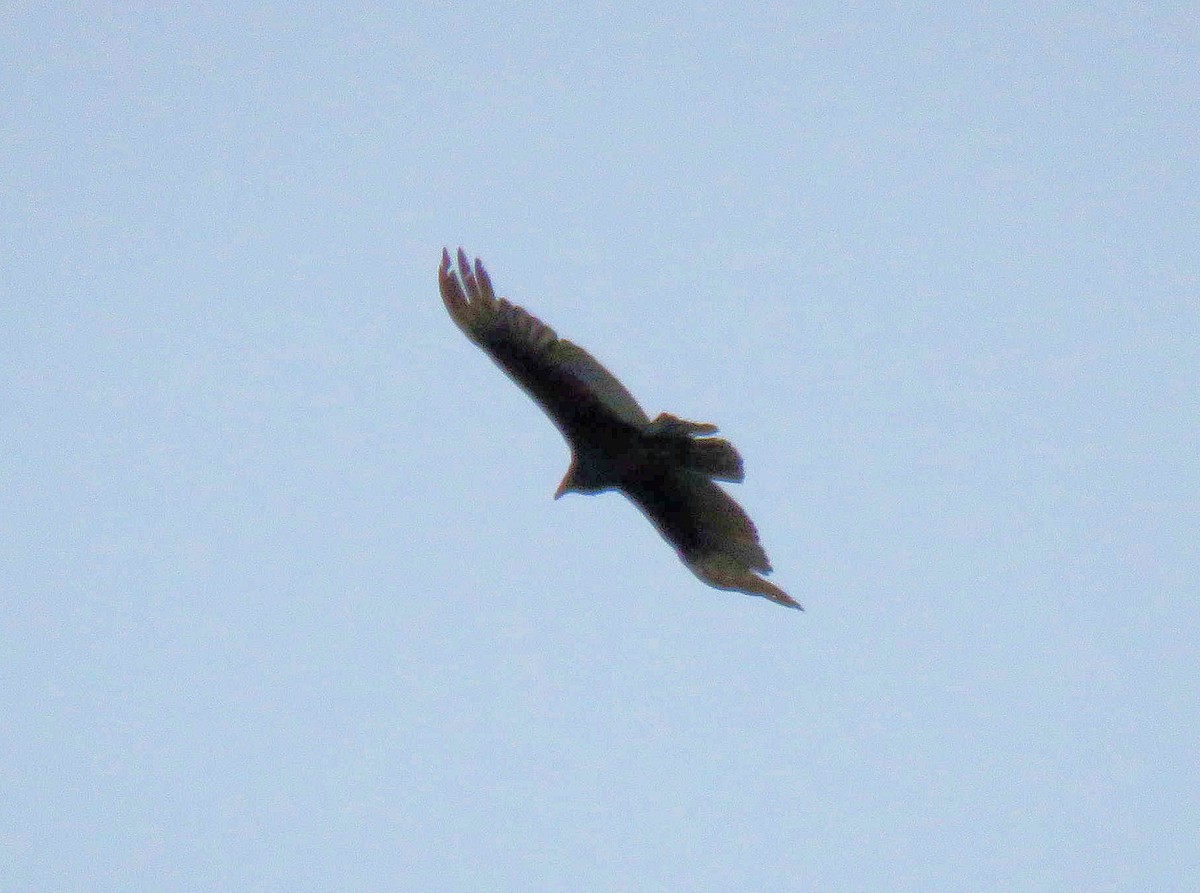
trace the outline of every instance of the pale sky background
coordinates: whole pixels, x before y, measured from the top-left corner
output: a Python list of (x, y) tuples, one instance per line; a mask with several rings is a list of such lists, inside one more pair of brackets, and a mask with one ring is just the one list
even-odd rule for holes
[[(1200, 18), (1191, 4), (647, 4), (265, 5), (6, 4), (0, 27), (0, 445), (0, 886), (6, 891), (1005, 891), (1193, 891), (1200, 888), (1200, 400)], [(731, 489), (757, 521), (780, 584), (806, 605), (806, 614), (700, 585), (631, 505), (616, 495), (550, 500), (568, 457), (557, 431), (449, 322), (435, 289), (440, 249), (460, 244), (486, 260), (498, 289), (595, 353), (647, 407), (719, 424), (745, 455), (747, 482)]]

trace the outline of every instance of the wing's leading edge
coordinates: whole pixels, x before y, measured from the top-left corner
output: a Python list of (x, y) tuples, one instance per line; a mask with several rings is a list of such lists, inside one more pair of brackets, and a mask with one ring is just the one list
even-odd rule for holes
[(542, 407), (569, 439), (578, 426), (605, 414), (639, 428), (649, 423), (649, 418), (626, 388), (586, 351), (568, 340), (558, 338), (555, 331), (520, 307), (496, 295), (486, 270), (477, 258), (472, 268), (462, 248), (458, 249), (458, 273), (453, 272), (449, 252), (444, 250), (439, 273), (439, 284), (443, 302), (458, 327), (483, 350)]

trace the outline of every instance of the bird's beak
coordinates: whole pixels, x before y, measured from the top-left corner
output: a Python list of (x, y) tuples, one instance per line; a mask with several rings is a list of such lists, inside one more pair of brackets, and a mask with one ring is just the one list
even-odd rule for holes
[(554, 499), (557, 500), (563, 496), (569, 490), (569, 476), (563, 479), (554, 494)]

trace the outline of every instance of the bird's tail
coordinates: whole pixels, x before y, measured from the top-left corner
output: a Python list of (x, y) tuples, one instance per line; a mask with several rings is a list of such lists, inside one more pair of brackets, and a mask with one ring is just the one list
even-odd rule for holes
[(685, 420), (664, 411), (644, 427), (643, 433), (650, 436), (682, 441), (682, 466), (716, 480), (740, 482), (744, 479), (742, 459), (731, 443), (724, 439), (706, 436), (715, 433), (718, 429), (716, 425)]
[(708, 437), (689, 440), (685, 461), (687, 467), (714, 479), (739, 483), (744, 477), (742, 459), (732, 444), (727, 439)]

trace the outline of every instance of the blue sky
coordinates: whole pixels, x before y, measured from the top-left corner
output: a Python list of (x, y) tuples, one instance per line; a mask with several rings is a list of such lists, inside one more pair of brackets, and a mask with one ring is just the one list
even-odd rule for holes
[[(1, 416), (0, 860), (12, 891), (203, 890), (1188, 890), (1200, 886), (1198, 764), (1200, 262), (1199, 29), (1187, 5), (682, 4), (361, 6), (249, 5), (217, 10), (98, 3), (10, 8), (1, 29)], [(435, 289), (441, 247), (461, 245), (486, 260), (497, 288), (605, 362), (648, 409), (718, 423), (746, 458), (747, 482), (731, 489), (757, 522), (781, 585), (806, 605), (806, 615), (700, 585), (621, 497), (550, 499), (568, 459), (558, 432), (449, 322)]]

